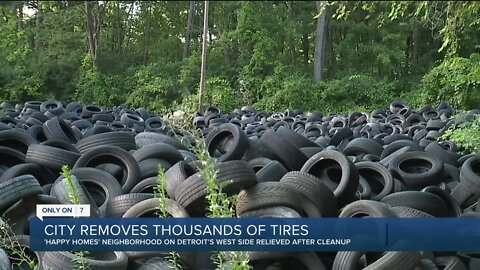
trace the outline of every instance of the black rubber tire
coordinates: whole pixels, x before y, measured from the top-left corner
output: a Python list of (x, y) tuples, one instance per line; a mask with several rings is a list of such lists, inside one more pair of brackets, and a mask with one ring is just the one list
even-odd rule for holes
[(122, 217), (125, 213), (129, 209), (136, 204), (140, 202), (154, 197), (154, 194), (142, 193), (130, 193), (116, 196), (112, 198), (107, 202), (107, 206), (105, 215), (108, 217)]
[(344, 139), (351, 138), (353, 135), (353, 133), (351, 129), (347, 127), (345, 127), (340, 129), (331, 137), (330, 142), (329, 144), (331, 145), (338, 146)]
[(390, 207), (390, 209), (397, 217), (402, 218), (433, 218), (435, 217), (427, 213), (413, 208), (401, 206), (396, 206), (394, 207)]
[(20, 234), (30, 235), (29, 228), (29, 217), (36, 217), (36, 204), (59, 204), (58, 200), (53, 196), (41, 194), (36, 195), (23, 198), (10, 207), (3, 213), (2, 217), (6, 220), (10, 221), (9, 224), (12, 231), (15, 235), (22, 235)]
[(156, 187), (158, 186), (158, 178), (157, 176), (153, 176), (151, 177), (145, 178), (135, 185), (130, 192), (133, 193), (146, 193), (155, 194)]
[(466, 160), (463, 164), (461, 168), (460, 175), (460, 181), (473, 193), (480, 196), (480, 156), (477, 155), (470, 158)]
[(38, 144), (33, 144), (29, 146), (25, 159), (26, 162), (30, 163), (34, 163), (39, 165), (44, 166), (57, 172), (60, 171), (63, 165), (67, 165), (70, 169), (79, 158), (80, 154), (62, 149), (54, 147)]
[(276, 182), (262, 182), (250, 188), (242, 190), (238, 195), (238, 198), (236, 206), (236, 213), (239, 217), (244, 212), (265, 208), (279, 206), (285, 206), (293, 209), (302, 215), (302, 207), (300, 195), (291, 191), (285, 184)]
[(475, 195), (462, 183), (459, 183), (453, 187), (450, 194), (457, 202), (460, 206), (464, 209), (469, 207), (468, 202), (474, 197), (479, 197)]
[[(96, 252), (91, 254), (98, 256), (94, 259), (87, 257), (83, 259), (86, 265), (88, 265), (90, 270), (109, 270), (113, 269), (120, 270), (127, 270), (128, 262), (127, 256), (125, 252), (113, 251), (109, 251), (100, 253)], [(57, 251), (53, 252), (45, 252), (43, 258), (42, 267), (45, 269), (73, 269), (74, 260), (77, 256), (75, 254), (67, 251)], [(113, 252), (115, 258), (111, 260)], [(99, 259), (97, 257), (104, 258), (104, 260)]]
[[(72, 175), (72, 184), (76, 191), (78, 200), (80, 204), (89, 204), (90, 206), (91, 216), (97, 216), (101, 215), (95, 202), (83, 185), (79, 181), (76, 177)], [(57, 180), (52, 187), (50, 195), (56, 197), (61, 204), (73, 204), (71, 197), (70, 187), (63, 175), (62, 174)]]
[(43, 126), (44, 132), (47, 139), (52, 139), (54, 138), (59, 139), (73, 143), (76, 143), (79, 139), (73, 131), (71, 127), (64, 121), (58, 118), (59, 117), (55, 117), (45, 122)]
[(396, 151), (404, 147), (409, 147), (411, 152), (412, 151), (422, 151), (422, 149), (417, 142), (409, 140), (398, 140), (388, 144), (388, 146), (381, 152), (380, 159), (382, 160)]
[(430, 186), (423, 189), (422, 192), (426, 192), (434, 194), (438, 196), (443, 199), (446, 204), (447, 208), (446, 217), (457, 217), (461, 215), (463, 211), (462, 209), (456, 200), (448, 192), (444, 190), (439, 187), (434, 186)]
[(380, 201), (391, 206), (392, 207), (397, 206), (401, 206), (413, 208), (429, 214), (435, 217), (444, 217), (448, 216), (448, 211), (447, 206), (445, 202), (442, 198), (435, 194), (427, 192), (415, 191), (406, 191), (402, 192), (399, 192), (387, 195)]
[(311, 174), (325, 181), (328, 186), (332, 188), (338, 203), (338, 206), (341, 207), (353, 201), (355, 198), (359, 183), (359, 178), (357, 170), (354, 164), (343, 154), (337, 151), (329, 150), (325, 150), (313, 156), (305, 163), (301, 169), (301, 171)]
[(260, 182), (269, 182), (267, 181), (277, 182), (286, 174), (288, 173), (288, 170), (279, 162), (275, 160), (272, 160), (256, 173), (257, 178), (259, 183)]
[(41, 194), (42, 190), (40, 185), (35, 177), (27, 174), (16, 177), (6, 181), (0, 184), (0, 210), (4, 210), (25, 197), (33, 196), (37, 194)]
[(451, 164), (452, 165), (456, 167), (458, 166), (457, 156), (452, 152), (446, 150), (436, 142), (432, 142), (426, 146), (424, 150), (425, 152), (430, 153), (434, 156), (438, 157), (439, 158), (445, 163)]
[(105, 133), (101, 133), (86, 137), (80, 140), (76, 143), (76, 147), (81, 154), (85, 153), (100, 146), (114, 146), (119, 147), (127, 151), (132, 150), (136, 150), (137, 148), (135, 142), (134, 136), (130, 133), (126, 132), (107, 132)]
[(79, 153), (76, 147), (72, 144), (68, 142), (62, 141), (64, 140), (55, 139), (52, 139), (41, 142), (40, 144), (43, 145), (57, 148), (76, 153)]
[(122, 186), (122, 191), (125, 193), (130, 191), (133, 187), (139, 180), (140, 174), (140, 170), (138, 164), (134, 158), (125, 150), (121, 148), (113, 146), (100, 146), (84, 154), (78, 159), (73, 168), (88, 167), (95, 167), (101, 164), (113, 163), (113, 164), (121, 166), (126, 170), (120, 182)]
[[(101, 215), (104, 216), (107, 207), (107, 203), (110, 199), (122, 194), (122, 189), (116, 178), (104, 171), (99, 169), (93, 168), (76, 168), (70, 172), (77, 178), (85, 189), (95, 201)], [(94, 195), (97, 193), (102, 193), (97, 196)], [(99, 201), (97, 198), (100, 196)]]
[(22, 175), (31, 174), (37, 179), (41, 186), (54, 182), (57, 176), (51, 171), (45, 167), (41, 166), (37, 164), (29, 163), (22, 163), (24, 164), (19, 164), (11, 167), (7, 170), (3, 172), (0, 178), (0, 184), (11, 179)]
[(415, 269), (420, 263), (421, 257), (419, 253), (409, 252), (387, 252), (376, 261), (367, 266), (363, 265), (359, 268), (359, 259), (366, 253), (354, 251), (342, 251), (337, 253), (333, 265), (332, 270), (346, 270), (365, 269), (374, 270), (393, 269), (398, 270)]
[(175, 199), (180, 205), (186, 209), (190, 216), (196, 217), (200, 217), (205, 215), (206, 208), (206, 204), (205, 197), (206, 193), (207, 185), (204, 179), (198, 174), (194, 174), (186, 179), (178, 185), (178, 187), (175, 191)]
[(260, 139), (260, 141), (270, 149), (279, 159), (286, 168), (290, 170), (300, 170), (303, 164), (307, 161), (307, 157), (297, 148), (281, 137), (273, 130), (269, 130), (264, 133)]
[(342, 152), (347, 156), (351, 155), (356, 156), (362, 154), (373, 154), (379, 156), (382, 154), (383, 148), (379, 143), (374, 140), (365, 138), (355, 138), (348, 143)]
[(372, 190), (372, 195), (370, 199), (378, 201), (392, 192), (394, 184), (393, 178), (391, 174), (385, 167), (378, 163), (366, 161), (361, 161), (363, 162), (354, 163), (360, 176), (364, 178), (368, 183)]
[(257, 157), (259, 158), (255, 158), (248, 161), (249, 164), (255, 172), (256, 173), (272, 161), (272, 160), (267, 158), (261, 157)]
[(286, 207), (282, 206), (278, 206), (276, 207), (262, 208), (257, 210), (253, 210), (245, 212), (238, 216), (240, 218), (257, 218), (264, 217), (285, 218), (301, 218), (301, 215), (293, 209)]
[(300, 151), (308, 158), (309, 158), (314, 155), (320, 152), (325, 148), (317, 146), (315, 147), (306, 147), (300, 148)]
[(279, 127), (276, 132), (281, 137), (286, 140), (290, 143), (295, 147), (297, 148), (312, 147), (319, 147), (314, 142), (303, 136), (294, 131), (293, 130), (286, 127)]
[[(321, 217), (333, 217), (337, 216), (338, 209), (336, 199), (333, 193), (321, 180), (314, 176), (304, 172), (292, 171), (284, 175), (280, 181), (282, 183), (290, 187), (297, 192), (313, 205), (319, 213)], [(302, 207), (306, 210), (306, 207)], [(304, 200), (301, 201), (304, 203)]]
[(271, 159), (278, 159), (274, 153), (257, 137), (249, 137), (249, 145), (247, 150), (242, 158), (243, 159), (248, 161), (249, 160), (260, 157), (263, 157)]
[(166, 191), (170, 199), (176, 200), (175, 195), (176, 190), (182, 182), (183, 182), (189, 177), (196, 173), (195, 169), (184, 161), (180, 161), (173, 166), (165, 172), (166, 181)]
[(401, 181), (409, 188), (418, 190), (431, 185), (436, 185), (443, 181), (443, 171), (444, 169), (443, 162), (437, 157), (425, 152), (414, 151), (401, 154), (392, 160), (390, 164), (389, 169), (393, 176)]
[(242, 130), (236, 125), (230, 123), (226, 123), (218, 126), (213, 131), (209, 133), (205, 140), (208, 150), (209, 154), (213, 157), (216, 151), (220, 151), (221, 155), (217, 157), (219, 161), (240, 160), (244, 154), (249, 146), (247, 137), (243, 130)]
[(150, 132), (141, 132), (135, 136), (135, 142), (138, 148), (139, 149), (143, 147), (151, 144), (160, 143), (164, 143), (172, 146), (178, 149), (179, 150), (184, 150), (188, 151), (189, 149), (177, 139), (160, 133)]
[[(144, 200), (136, 204), (129, 209), (125, 213), (122, 217), (125, 218), (151, 217), (158, 217), (159, 215), (160, 200), (157, 198), (153, 198)], [(167, 198), (166, 201), (166, 209), (168, 213), (171, 217), (176, 218), (185, 218), (189, 216), (186, 210), (178, 203), (172, 200)]]
[(10, 259), (9, 258), (6, 252), (2, 249), (0, 249), (0, 269), (7, 270), (12, 270), (11, 265)]
[(184, 159), (181, 153), (174, 147), (170, 145), (163, 143), (156, 143), (145, 146), (134, 152), (132, 156), (134, 157), (137, 162), (140, 162), (147, 159), (155, 158), (162, 159), (168, 162), (171, 166)]
[(164, 170), (168, 170), (171, 166), (167, 161), (160, 159), (153, 158), (151, 159), (147, 159), (142, 161), (138, 163), (140, 171), (140, 175), (139, 179), (145, 179), (151, 177), (157, 176), (158, 175), (159, 167), (160, 165)]
[(384, 218), (395, 217), (395, 215), (386, 204), (380, 202), (368, 200), (358, 200), (347, 205), (340, 211), (339, 217), (347, 218), (366, 217), (364, 216), (371, 217), (375, 217)]
[(4, 131), (0, 131), (0, 146), (4, 147), (8, 147), (18, 151), (24, 154), (27, 152), (29, 145), (38, 143), (38, 142), (34, 137), (27, 133), (16, 130), (2, 130)]
[(435, 258), (435, 264), (441, 268), (439, 269), (450, 270), (467, 270), (467, 268), (465, 265), (458, 256), (439, 256)]
[(372, 193), (372, 189), (366, 179), (360, 175), (359, 176), (359, 184), (358, 189), (356, 195), (359, 200), (367, 200), (371, 199)]
[(7, 167), (11, 167), (18, 164), (23, 164), (25, 161), (25, 156), (23, 153), (8, 147), (0, 146), (0, 164), (1, 164)]

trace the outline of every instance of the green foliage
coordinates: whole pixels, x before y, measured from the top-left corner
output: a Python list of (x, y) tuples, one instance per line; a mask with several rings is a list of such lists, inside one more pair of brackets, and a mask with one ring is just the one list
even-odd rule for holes
[(69, 190), (70, 203), (75, 204), (80, 204), (80, 202), (78, 192), (75, 187), (72, 180), (73, 179), (72, 176), (71, 172), (67, 165), (63, 165), (65, 166), (62, 166), (62, 172), (68, 186)]
[(458, 125), (453, 125), (448, 128), (440, 139), (443, 140), (449, 140), (455, 142), (459, 146), (463, 148), (469, 152), (480, 153), (480, 115), (475, 115), (471, 121), (465, 121)]
[(226, 112), (230, 112), (237, 107), (243, 104), (241, 97), (237, 95), (236, 91), (230, 86), (228, 80), (216, 77), (212, 77), (214, 78), (209, 78), (206, 82), (205, 104), (218, 106)]
[(12, 230), (8, 222), (0, 220), (0, 230), (1, 248), (7, 252), (10, 256), (10, 259), (12, 264), (12, 268), (15, 269), (20, 268), (26, 264), (30, 269), (36, 269), (38, 262), (31, 258), (27, 252), (26, 248), (21, 245), (15, 238), (15, 234)]
[(443, 99), (453, 106), (458, 108), (471, 109), (480, 106), (480, 54), (472, 54), (470, 58), (456, 57), (448, 58), (423, 77), (421, 85), (422, 99), (423, 103), (438, 103)]

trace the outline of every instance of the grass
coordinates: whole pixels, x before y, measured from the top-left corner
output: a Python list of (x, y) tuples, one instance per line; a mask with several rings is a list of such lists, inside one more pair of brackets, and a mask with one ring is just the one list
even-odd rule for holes
[[(75, 204), (81, 204), (79, 198), (78, 192), (75, 187), (73, 183), (73, 177), (70, 170), (67, 165), (63, 165), (65, 166), (62, 166), (62, 172), (64, 176), (68, 186), (69, 190), (70, 203)], [(82, 270), (88, 270), (90, 269), (90, 265), (86, 262), (85, 258), (90, 254), (88, 251), (77, 251), (79, 252), (74, 252), (75, 257), (72, 261), (72, 265), (73, 269)]]

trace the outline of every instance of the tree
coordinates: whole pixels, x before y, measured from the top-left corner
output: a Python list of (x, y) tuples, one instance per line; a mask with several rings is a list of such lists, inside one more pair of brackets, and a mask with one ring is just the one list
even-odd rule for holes
[(98, 1), (85, 1), (86, 29), (87, 39), (89, 52), (93, 60), (94, 65), (97, 65), (98, 61), (99, 50), (100, 42), (100, 34), (102, 23), (103, 18), (108, 1), (100, 5)]
[(314, 81), (322, 81), (323, 77), (323, 72), (325, 55), (325, 51), (328, 28), (328, 23), (330, 15), (330, 8), (325, 2), (317, 1), (316, 0), (317, 10), (320, 14), (317, 24), (316, 31), (315, 41), (314, 62)]
[(195, 1), (188, 1), (190, 2), (189, 7), (187, 25), (185, 35), (185, 41), (184, 46), (182, 59), (183, 63), (185, 63), (189, 55), (190, 43), (191, 39), (191, 35), (193, 20), (193, 18), (195, 10)]

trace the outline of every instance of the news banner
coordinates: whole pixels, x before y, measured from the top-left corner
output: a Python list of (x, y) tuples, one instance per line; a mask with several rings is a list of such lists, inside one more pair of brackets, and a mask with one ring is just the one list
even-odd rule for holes
[(480, 221), (474, 218), (89, 218), (90, 210), (89, 205), (37, 205), (37, 217), (30, 218), (30, 245), (32, 250), (41, 251), (194, 251), (285, 251), (290, 252), (313, 251), (480, 251)]

